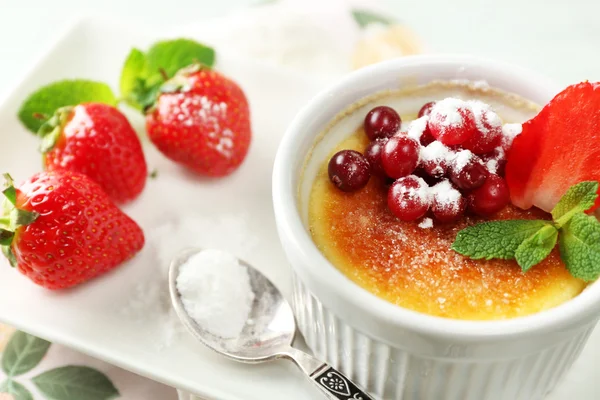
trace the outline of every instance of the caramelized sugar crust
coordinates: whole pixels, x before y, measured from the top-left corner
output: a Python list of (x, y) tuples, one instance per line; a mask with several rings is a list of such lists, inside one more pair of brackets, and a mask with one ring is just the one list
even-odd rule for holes
[[(315, 243), (332, 264), (357, 284), (376, 295), (390, 302), (409, 309), (433, 315), (458, 319), (481, 320), (510, 318), (535, 313), (558, 305), (578, 295), (585, 288), (585, 283), (570, 276), (560, 259), (557, 249), (545, 260), (524, 274), (514, 260), (470, 260), (449, 249), (458, 231), (469, 225), (481, 222), (481, 218), (467, 217), (455, 224), (443, 225), (434, 222), (434, 227), (429, 229), (418, 228), (418, 222), (403, 222), (394, 217), (387, 208), (386, 199), (387, 188), (383, 180), (372, 178), (365, 188), (353, 193), (345, 193), (338, 190), (329, 182), (325, 163), (316, 179), (312, 190), (309, 207), (310, 230)], [(549, 215), (538, 209), (525, 211), (509, 206), (496, 215), (494, 219), (549, 219)], [(367, 143), (363, 132), (358, 132), (337, 147), (362, 151)]]

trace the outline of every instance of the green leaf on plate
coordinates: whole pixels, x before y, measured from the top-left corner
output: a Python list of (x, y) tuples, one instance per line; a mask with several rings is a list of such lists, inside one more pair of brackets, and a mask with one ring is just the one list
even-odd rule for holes
[(396, 22), (393, 18), (376, 13), (368, 10), (358, 9), (353, 9), (352, 12), (353, 17), (360, 27), (363, 28), (373, 23), (381, 24), (386, 25), (390, 25)]
[(572, 276), (587, 281), (595, 281), (600, 275), (600, 222), (593, 216), (579, 213), (574, 215), (561, 230), (559, 242), (561, 257)]
[(549, 255), (556, 245), (558, 236), (558, 230), (552, 225), (546, 225), (530, 237), (524, 240), (519, 246), (515, 252), (515, 259), (524, 272), (526, 272), (534, 266), (544, 260)]
[(108, 377), (99, 371), (95, 369), (85, 366), (66, 366), (53, 369), (45, 372), (31, 379), (35, 385), (44, 395), (48, 400), (108, 400), (117, 398), (120, 394)]
[(78, 79), (80, 80), (65, 80), (52, 83), (39, 89), (28, 96), (21, 106), (18, 112), (18, 117), (25, 127), (32, 132), (37, 133), (41, 126), (54, 115), (55, 111), (64, 106), (72, 106), (86, 102), (98, 102), (112, 105), (116, 105), (116, 99), (112, 91), (109, 86), (103, 83), (87, 80)]
[(19, 383), (10, 379), (8, 379), (0, 384), (0, 393), (7, 393), (12, 395), (15, 400), (34, 400), (33, 396), (26, 387)]
[(13, 334), (2, 355), (2, 370), (10, 377), (18, 376), (31, 370), (41, 361), (50, 346), (50, 342), (36, 337), (20, 331), (18, 331)]

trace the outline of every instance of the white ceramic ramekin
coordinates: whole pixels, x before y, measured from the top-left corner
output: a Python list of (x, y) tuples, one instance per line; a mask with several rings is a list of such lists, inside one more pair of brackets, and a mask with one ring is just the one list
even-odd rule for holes
[(379, 64), (354, 72), (317, 96), (297, 115), (282, 140), (275, 162), (273, 178), (273, 201), (280, 239), (294, 272), (294, 307), (299, 327), (312, 350), (380, 398), (411, 400), (541, 400), (556, 384), (576, 359), (600, 315), (600, 284), (594, 283), (574, 299), (558, 307), (530, 316), (502, 321), (481, 322), (452, 320), (422, 314), (393, 305), (358, 287), (330, 264), (313, 243), (299, 211), (298, 189), (303, 163), (317, 136), (340, 111), (367, 96), (383, 90), (399, 88), (403, 83), (424, 84), (434, 80), (468, 79), (473, 81), (486, 80), (490, 86), (514, 93), (543, 105), (558, 91), (556, 86), (535, 73), (510, 65), (470, 57), (454, 56), (414, 56)]

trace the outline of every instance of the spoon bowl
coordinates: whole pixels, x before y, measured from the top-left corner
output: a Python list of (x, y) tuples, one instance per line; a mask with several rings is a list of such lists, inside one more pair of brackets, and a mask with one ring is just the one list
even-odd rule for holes
[[(184, 250), (174, 258), (169, 267), (169, 290), (173, 306), (178, 316), (188, 331), (208, 347), (225, 356), (237, 361), (254, 364), (284, 358), (294, 361), (327, 398), (342, 400), (352, 399), (371, 400), (371, 398), (340, 372), (323, 362), (299, 350), (292, 347), (296, 329), (293, 312), (289, 304), (270, 280), (243, 260), (238, 260), (239, 265), (247, 271), (254, 298), (249, 314), (239, 335), (232, 338), (225, 338), (212, 334), (209, 329), (190, 317), (186, 310), (177, 287), (177, 280), (180, 269), (192, 256), (205, 250), (196, 248)], [(214, 318), (227, 318), (227, 315), (219, 315)]]
[(290, 347), (294, 339), (296, 328), (292, 310), (289, 304), (270, 280), (243, 260), (239, 260), (240, 266), (246, 268), (250, 279), (251, 288), (254, 293), (254, 299), (251, 310), (245, 325), (238, 338), (222, 338), (211, 333), (205, 328), (192, 319), (186, 311), (176, 285), (180, 267), (193, 255), (203, 250), (200, 249), (188, 249), (181, 252), (172, 262), (169, 269), (169, 290), (173, 306), (180, 320), (193, 335), (208, 347), (234, 360), (249, 363), (258, 363), (271, 360), (283, 351)]

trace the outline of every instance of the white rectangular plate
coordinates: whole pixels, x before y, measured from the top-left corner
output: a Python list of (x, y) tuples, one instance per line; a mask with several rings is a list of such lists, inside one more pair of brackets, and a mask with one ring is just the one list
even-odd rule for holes
[[(293, 366), (284, 361), (254, 366), (237, 364), (209, 351), (180, 328), (171, 312), (167, 298), (166, 271), (168, 258), (182, 247), (193, 245), (223, 248), (243, 257), (263, 271), (288, 295), (289, 291), (289, 267), (280, 248), (273, 217), (270, 192), (272, 163), (279, 140), (287, 125), (298, 109), (314, 95), (321, 85), (307, 79), (237, 59), (220, 57), (217, 68), (240, 83), (250, 99), (254, 137), (249, 157), (238, 172), (223, 180), (206, 180), (191, 176), (163, 157), (147, 142), (145, 147), (149, 168), (158, 168), (158, 178), (149, 181), (142, 196), (124, 209), (144, 228), (148, 240), (144, 250), (130, 262), (105, 276), (75, 289), (61, 292), (50, 292), (34, 285), (3, 261), (0, 262), (0, 320), (54, 342), (63, 344), (169, 385), (211, 398), (224, 400), (311, 399), (320, 397)], [(80, 77), (104, 81), (116, 88), (122, 62), (132, 46), (144, 47), (159, 37), (154, 34), (137, 31), (106, 20), (88, 19), (74, 25), (32, 69), (0, 106), (0, 172), (10, 171), (19, 182), (40, 169), (41, 161), (36, 138), (25, 130), (15, 118), (18, 106), (26, 95), (39, 86), (58, 79)], [(572, 373), (549, 399), (556, 400), (568, 398), (589, 399), (600, 390), (600, 380), (593, 366), (600, 352), (600, 333), (596, 333)], [(141, 131), (144, 120), (134, 116), (134, 123)]]

